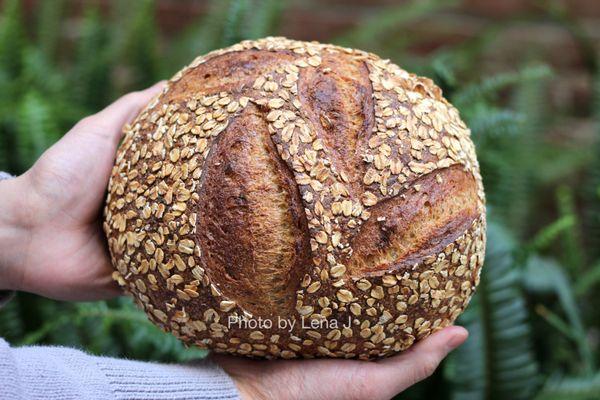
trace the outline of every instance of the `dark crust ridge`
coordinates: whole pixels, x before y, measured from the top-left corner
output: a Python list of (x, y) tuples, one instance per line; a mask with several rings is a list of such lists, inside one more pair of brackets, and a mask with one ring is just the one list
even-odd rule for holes
[(357, 198), (365, 191), (361, 181), (366, 169), (366, 164), (362, 158), (372, 133), (374, 122), (373, 92), (369, 76), (369, 71), (364, 61), (339, 54), (326, 53), (318, 67), (301, 71), (298, 82), (299, 98), (302, 104), (302, 109), (316, 131), (317, 135), (325, 143), (336, 172), (344, 172), (348, 178), (350, 189)]
[(430, 255), (439, 253), (445, 246), (454, 241), (470, 227), (479, 215), (476, 192), (477, 188), (474, 178), (459, 165), (438, 170), (421, 177), (412, 182), (410, 187), (395, 197), (387, 199), (373, 207), (371, 218), (362, 227), (360, 231), (352, 240), (353, 255), (347, 260), (350, 274), (355, 277), (373, 276), (391, 272), (400, 273), (417, 265)]
[(291, 171), (281, 159), (271, 139), (264, 114), (257, 107), (249, 106), (235, 118), (213, 146), (207, 160), (199, 191), (198, 212), (198, 239), (203, 257), (202, 263), (209, 277), (222, 291), (223, 295), (236, 301), (242, 308), (262, 317), (277, 315), (290, 315), (294, 306), (294, 294), (310, 261), (309, 237), (306, 219), (298, 189)]
[(210, 94), (222, 92), (241, 92), (245, 90), (251, 90), (256, 77), (269, 72), (283, 61), (291, 61), (295, 56), (285, 51), (274, 52), (254, 49), (238, 52), (234, 51), (212, 57), (195, 68), (188, 69), (178, 81), (177, 85), (173, 85), (171, 89), (164, 94), (163, 102), (182, 101), (188, 101), (190, 93), (201, 93)]

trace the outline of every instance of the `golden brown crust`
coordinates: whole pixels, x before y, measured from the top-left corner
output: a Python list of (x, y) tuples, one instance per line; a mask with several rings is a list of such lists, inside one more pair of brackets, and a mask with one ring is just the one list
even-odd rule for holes
[(361, 158), (372, 132), (374, 120), (372, 89), (369, 79), (369, 72), (363, 60), (346, 57), (340, 54), (324, 54), (320, 66), (313, 68), (304, 68), (300, 74), (298, 83), (299, 99), (302, 104), (301, 108), (323, 144), (331, 153), (330, 157), (334, 168), (345, 173), (351, 186), (356, 186), (356, 190), (361, 190), (361, 178), (364, 173), (365, 164)]
[(437, 254), (447, 245), (452, 242), (469, 227), (479, 214), (477, 202), (476, 183), (472, 175), (456, 165), (451, 167), (437, 170), (413, 181), (410, 187), (396, 196), (380, 203), (371, 208), (371, 217), (362, 227), (359, 234), (352, 239), (351, 246), (354, 250), (352, 256), (347, 263), (352, 275), (358, 277), (386, 272), (396, 272), (402, 267), (410, 267), (432, 254)]
[(485, 245), (485, 213), (483, 188), (469, 131), (432, 81), (415, 76), (372, 54), (323, 44), (268, 38), (243, 43), (200, 57), (174, 77), (163, 92), (126, 129), (109, 186), (104, 225), (115, 269), (114, 277), (135, 298), (155, 323), (189, 343), (219, 351), (262, 357), (382, 357), (408, 348), (412, 343), (453, 322), (467, 304), (479, 279)]
[(233, 299), (250, 312), (264, 316), (289, 314), (294, 308), (293, 295), (310, 262), (310, 251), (307, 225), (300, 196), (291, 172), (279, 156), (270, 136), (264, 116), (254, 107), (248, 105), (219, 137), (208, 157), (201, 183), (202, 190), (198, 204), (198, 224), (200, 228), (197, 238), (203, 256), (202, 264), (209, 277), (226, 297)]

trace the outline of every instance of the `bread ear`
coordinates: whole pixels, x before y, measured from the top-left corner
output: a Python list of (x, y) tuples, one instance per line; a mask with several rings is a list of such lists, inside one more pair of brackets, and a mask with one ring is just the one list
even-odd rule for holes
[(296, 291), (311, 262), (308, 229), (302, 202), (293, 174), (281, 158), (271, 138), (265, 115), (254, 106), (249, 105), (231, 121), (228, 127), (218, 138), (207, 158), (200, 187), (198, 206), (198, 242), (203, 256), (202, 263), (211, 281), (220, 288), (224, 297), (234, 300), (241, 308), (261, 317), (289, 315), (294, 311)]
[[(364, 60), (337, 53), (324, 53), (320, 65), (314, 68), (305, 68), (300, 72), (298, 82), (298, 98), (301, 104), (300, 112), (305, 115), (315, 136), (324, 146), (327, 160), (331, 162), (331, 169), (339, 174), (338, 178), (354, 196), (359, 197), (364, 190), (362, 180), (368, 164), (364, 162), (363, 158), (368, 148), (368, 141), (372, 137), (375, 119), (372, 85), (369, 79), (369, 70)], [(346, 179), (342, 181), (341, 173)]]
[(395, 196), (380, 203), (371, 208), (371, 217), (361, 228), (359, 233), (352, 239), (353, 254), (347, 261), (350, 273), (354, 278), (391, 273), (402, 272), (422, 263), (426, 258), (438, 253), (464, 233), (478, 218), (480, 214), (477, 195), (477, 184), (472, 175), (460, 166), (456, 165), (429, 173), (412, 182), (409, 188)]

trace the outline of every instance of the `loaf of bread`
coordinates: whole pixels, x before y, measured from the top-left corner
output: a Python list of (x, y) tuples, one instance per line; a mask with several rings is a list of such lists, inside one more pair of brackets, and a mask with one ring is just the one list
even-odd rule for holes
[(410, 74), (388, 61), (366, 52), (330, 45), (276, 38), (243, 42), (198, 58), (171, 79), (163, 91), (126, 128), (110, 181), (104, 225), (117, 280), (157, 325), (189, 344), (222, 352), (265, 358), (330, 357), (370, 359), (394, 354), (453, 322), (469, 302), (479, 279), (485, 247), (485, 201), (478, 164), (468, 128), (431, 80)]

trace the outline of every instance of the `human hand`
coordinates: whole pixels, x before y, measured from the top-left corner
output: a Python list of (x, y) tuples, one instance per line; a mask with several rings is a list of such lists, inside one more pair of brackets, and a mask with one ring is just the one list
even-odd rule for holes
[(143, 106), (162, 89), (163, 82), (143, 91), (131, 93), (121, 98), (100, 112), (81, 120), (59, 141), (45, 152), (29, 171), (17, 178), (0, 182), (0, 289), (22, 290), (61, 300), (91, 300), (117, 296), (121, 292), (111, 278), (112, 269), (101, 226), (100, 218), (106, 189), (124, 124), (130, 121)]
[(432, 374), (445, 356), (451, 351), (462, 344), (467, 339), (468, 333), (463, 327), (451, 326), (435, 333), (399, 355), (373, 362), (364, 361), (328, 359), (299, 360), (261, 361), (226, 355), (212, 355), (213, 360), (225, 370), (234, 380), (244, 400), (265, 399), (290, 400), (295, 399), (310, 400), (389, 399)]

